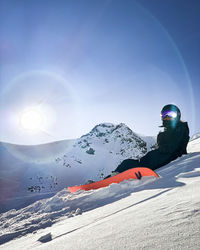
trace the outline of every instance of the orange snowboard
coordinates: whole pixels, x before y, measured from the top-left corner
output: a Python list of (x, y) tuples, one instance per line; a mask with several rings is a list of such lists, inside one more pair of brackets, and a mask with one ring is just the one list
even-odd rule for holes
[(108, 186), (113, 183), (119, 183), (125, 180), (134, 179), (140, 179), (144, 176), (151, 176), (160, 177), (154, 171), (148, 168), (142, 167), (138, 167), (140, 168), (133, 168), (116, 175), (103, 180), (88, 184), (78, 186), (68, 187), (68, 190), (72, 193), (73, 193), (81, 189), (87, 191), (93, 189), (97, 189)]

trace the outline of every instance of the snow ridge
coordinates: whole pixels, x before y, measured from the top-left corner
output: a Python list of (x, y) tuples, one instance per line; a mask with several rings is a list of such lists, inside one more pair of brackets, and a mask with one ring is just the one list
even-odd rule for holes
[(190, 141), (195, 140), (200, 138), (200, 133), (197, 133), (195, 134), (191, 137)]
[(74, 194), (69, 193), (68, 189), (64, 189), (51, 198), (40, 200), (22, 209), (18, 210), (13, 209), (7, 212), (0, 215), (0, 245), (15, 238), (19, 236), (25, 235), (29, 233), (35, 232), (40, 229), (52, 226), (55, 223), (64, 218), (65, 219), (80, 215), (84, 212), (92, 210), (98, 207), (115, 201), (124, 196), (125, 197), (134, 191), (136, 187), (141, 187), (155, 180), (155, 177), (146, 177), (140, 180), (125, 181), (119, 184), (113, 184), (108, 187), (101, 189), (88, 191), (84, 191), (80, 190)]

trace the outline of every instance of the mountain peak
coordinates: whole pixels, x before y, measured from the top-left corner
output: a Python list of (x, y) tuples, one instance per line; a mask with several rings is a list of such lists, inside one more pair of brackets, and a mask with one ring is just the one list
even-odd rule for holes
[(122, 131), (128, 131), (126, 132), (133, 133), (136, 137), (136, 135), (128, 126), (123, 123), (118, 124), (106, 123), (101, 123), (97, 125), (87, 134), (82, 136), (81, 138), (83, 137), (90, 136), (103, 137), (111, 134), (115, 131), (119, 130), (121, 134)]
[(112, 133), (113, 129), (117, 126), (111, 123), (102, 123), (97, 125), (90, 131), (89, 135), (91, 133), (93, 133), (97, 135), (99, 134), (100, 135), (104, 135), (110, 133)]

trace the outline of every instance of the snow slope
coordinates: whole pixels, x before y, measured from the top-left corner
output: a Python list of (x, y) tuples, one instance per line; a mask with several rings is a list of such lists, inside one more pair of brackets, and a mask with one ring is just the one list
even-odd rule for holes
[(124, 124), (120, 124), (116, 125), (108, 123), (103, 123), (96, 126), (87, 134), (75, 140), (69, 140), (39, 145), (30, 146), (14, 145), (6, 143), (0, 143), (0, 213), (13, 208), (21, 208), (39, 199), (52, 196), (57, 192), (61, 190), (66, 186), (85, 183), (89, 179), (98, 180), (109, 174), (113, 170), (115, 169), (120, 162), (127, 158), (138, 158), (145, 154), (155, 143), (155, 139), (147, 137), (140, 137)]
[(200, 182), (200, 138), (190, 142), (188, 146), (188, 155), (184, 156), (161, 168), (156, 172), (160, 175), (160, 179), (149, 178), (133, 181), (126, 181), (120, 184), (114, 184), (108, 187), (92, 191), (80, 191), (74, 194), (70, 194), (65, 188), (54, 196), (50, 198), (38, 201), (20, 210), (11, 210), (0, 215), (0, 249), (114, 249), (200, 249), (200, 198), (199, 194)]

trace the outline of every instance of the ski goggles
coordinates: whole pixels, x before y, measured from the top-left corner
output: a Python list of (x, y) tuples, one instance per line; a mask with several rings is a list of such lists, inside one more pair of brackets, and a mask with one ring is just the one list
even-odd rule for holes
[(174, 119), (177, 117), (177, 113), (174, 111), (168, 110), (170, 111), (166, 111), (161, 114), (162, 119), (165, 119), (167, 117)]

